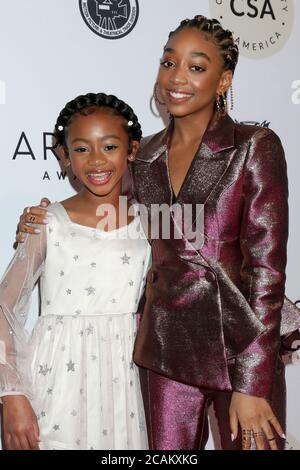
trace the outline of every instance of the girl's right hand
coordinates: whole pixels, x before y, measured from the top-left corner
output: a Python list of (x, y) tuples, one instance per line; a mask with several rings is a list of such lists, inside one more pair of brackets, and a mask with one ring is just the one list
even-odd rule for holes
[(46, 197), (41, 200), (40, 206), (34, 206), (29, 208), (25, 208), (20, 218), (17, 230), (16, 238), (16, 242), (20, 243), (24, 242), (24, 234), (26, 233), (33, 234), (37, 234), (41, 231), (36, 227), (32, 226), (32, 224), (37, 225), (47, 224), (47, 212), (46, 207), (51, 203)]
[(11, 395), (2, 397), (3, 405), (3, 426), (5, 446), (7, 450), (39, 450), (39, 429), (37, 419), (28, 399), (22, 395)]

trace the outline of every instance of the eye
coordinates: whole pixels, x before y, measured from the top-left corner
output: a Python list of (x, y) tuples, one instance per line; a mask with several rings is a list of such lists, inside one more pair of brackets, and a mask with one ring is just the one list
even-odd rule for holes
[(169, 68), (173, 66), (175, 64), (172, 61), (168, 60), (162, 60), (160, 63), (161, 66), (165, 68)]
[(118, 148), (117, 145), (111, 144), (109, 144), (104, 147), (104, 151), (108, 151), (109, 152), (114, 150)]
[(80, 146), (81, 147), (77, 147), (72, 150), (75, 152), (82, 153), (87, 151), (88, 150), (84, 147)]
[(197, 72), (204, 72), (205, 70), (202, 66), (198, 65), (192, 65), (191, 68), (192, 71)]

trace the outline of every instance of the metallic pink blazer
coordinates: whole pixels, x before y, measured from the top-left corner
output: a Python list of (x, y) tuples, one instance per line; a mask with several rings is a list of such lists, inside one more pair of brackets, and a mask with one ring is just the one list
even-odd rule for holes
[[(176, 200), (180, 204), (204, 204), (204, 245), (199, 249), (187, 246), (184, 239), (152, 239), (153, 265), (147, 277), (146, 299), (134, 350), (134, 359), (136, 363), (180, 382), (216, 390), (234, 390), (267, 398), (271, 396), (273, 378), (280, 347), (280, 326), (285, 287), (286, 250), (288, 234), (288, 189), (285, 156), (280, 140), (274, 132), (266, 128), (237, 124), (227, 115), (220, 117), (215, 114), (206, 131)], [(150, 208), (151, 204), (172, 204), (173, 196), (168, 169), (168, 143), (172, 129), (172, 124), (168, 129), (144, 139), (135, 163), (131, 168), (135, 199)], [(287, 299), (283, 310), (285, 319), (282, 325), (282, 333), (291, 332), (300, 326), (299, 311)], [(235, 372), (229, 379), (228, 364)]]

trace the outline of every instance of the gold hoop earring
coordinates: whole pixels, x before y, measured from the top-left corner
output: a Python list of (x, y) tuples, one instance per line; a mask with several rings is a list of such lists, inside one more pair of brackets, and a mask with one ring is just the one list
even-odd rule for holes
[(154, 86), (153, 95), (156, 102), (157, 103), (162, 106), (166, 106), (166, 103), (165, 103), (158, 98), (158, 82), (156, 82)]
[(227, 97), (225, 93), (223, 94), (217, 95), (216, 100), (216, 104), (217, 110), (220, 116), (225, 116), (223, 115), (227, 114)]

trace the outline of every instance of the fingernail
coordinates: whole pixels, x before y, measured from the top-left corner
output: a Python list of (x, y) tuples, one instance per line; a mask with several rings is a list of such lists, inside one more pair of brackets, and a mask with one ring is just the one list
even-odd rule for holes
[(43, 221), (44, 224), (47, 224), (51, 221), (47, 218), (45, 218)]
[(41, 203), (42, 208), (43, 207), (47, 207), (47, 203), (44, 201), (42, 202)]
[(39, 229), (34, 229), (34, 233), (36, 234), (40, 234), (41, 232), (41, 230)]
[(283, 433), (281, 437), (284, 439), (286, 439), (286, 435)]
[(53, 213), (52, 213), (48, 211), (46, 213), (47, 217), (53, 217)]
[(232, 442), (235, 440), (235, 436), (232, 432), (231, 434), (231, 438)]

